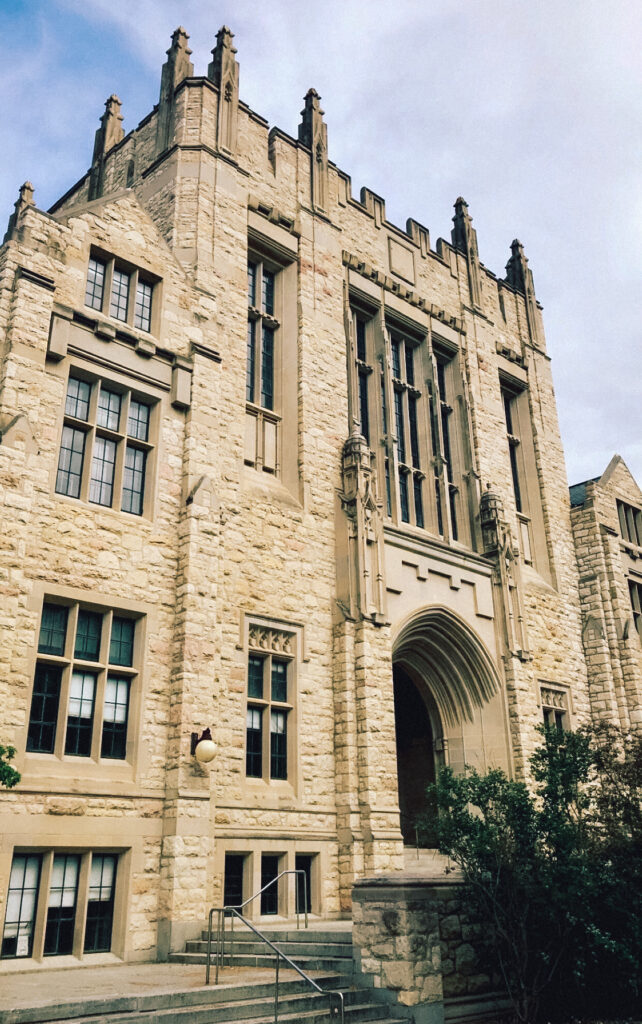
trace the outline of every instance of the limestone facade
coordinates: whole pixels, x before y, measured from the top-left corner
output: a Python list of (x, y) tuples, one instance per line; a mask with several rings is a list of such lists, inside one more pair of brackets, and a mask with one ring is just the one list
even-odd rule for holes
[[(279, 869), (306, 873), (313, 913), (333, 918), (348, 913), (354, 879), (400, 869), (425, 787), (439, 764), (500, 765), (523, 776), (542, 716), (542, 691), (562, 701), (570, 725), (587, 720), (592, 709), (639, 708), (639, 638), (629, 629), (610, 705), (588, 690), (585, 624), (550, 364), (530, 269), (520, 243), (514, 241), (504, 279), (482, 266), (467, 204), (457, 199), (452, 239), (431, 245), (428, 229), (410, 219), (404, 231), (386, 220), (384, 201), (366, 188), (355, 200), (348, 175), (328, 159), (328, 131), (317, 93), (307, 93), (297, 140), (272, 127), (239, 99), (239, 68), (230, 30), (220, 30), (207, 76), (194, 76), (186, 32), (176, 30), (162, 71), (159, 104), (125, 136), (118, 97), (109, 97), (96, 135), (91, 169), (47, 212), (37, 209), (32, 186), (23, 185), (0, 255), (0, 644), (1, 742), (15, 746), (20, 786), (0, 795), (0, 920), (5, 924), (0, 972), (16, 966), (156, 958), (198, 933), (210, 906), (251, 896)], [(256, 900), (248, 910), (258, 918), (293, 912), (295, 891), (289, 878), (276, 900)], [(218, 752), (208, 768), (193, 758), (191, 736), (210, 727)]]

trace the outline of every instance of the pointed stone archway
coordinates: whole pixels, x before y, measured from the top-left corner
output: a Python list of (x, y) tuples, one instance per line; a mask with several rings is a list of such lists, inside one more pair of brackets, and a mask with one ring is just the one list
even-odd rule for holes
[[(478, 728), (482, 710), (498, 695), (500, 688), (498, 675), (490, 656), (479, 638), (465, 622), (448, 609), (435, 607), (417, 613), (400, 628), (393, 646), (393, 672), (400, 820), (402, 834), (406, 845), (414, 845), (417, 839), (415, 824), (418, 818), (436, 818), (436, 808), (426, 798), (426, 786), (435, 780), (438, 769), (445, 763), (460, 771), (468, 761), (484, 763), (488, 757), (483, 745), (483, 730)], [(423, 836), (423, 845), (436, 845), (436, 832), (429, 828)], [(477, 738), (468, 741), (468, 750), (464, 739), (466, 733)]]

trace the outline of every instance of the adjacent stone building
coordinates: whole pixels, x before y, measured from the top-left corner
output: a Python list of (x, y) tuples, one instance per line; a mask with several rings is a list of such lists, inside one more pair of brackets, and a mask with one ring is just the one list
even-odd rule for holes
[[(106, 100), (89, 171), (47, 213), (36, 207), (32, 185), (23, 185), (0, 255), (0, 741), (16, 746), (20, 786), (0, 795), (0, 967), (161, 958), (199, 930), (210, 906), (247, 898), (280, 870), (298, 868), (308, 877), (311, 912), (330, 918), (349, 914), (354, 879), (403, 868), (403, 852), (437, 766), (497, 765), (522, 776), (543, 715), (572, 726), (596, 712), (633, 726), (640, 721), (640, 493), (620, 463), (574, 498), (573, 526), (541, 311), (522, 245), (513, 241), (504, 279), (482, 265), (467, 203), (457, 199), (451, 240), (431, 243), (428, 229), (411, 219), (403, 230), (387, 221), (384, 200), (365, 188), (355, 200), (348, 175), (329, 160), (328, 130), (316, 91), (307, 92), (297, 140), (270, 126), (239, 99), (239, 69), (231, 31), (222, 28), (206, 76), (195, 76), (185, 30), (175, 31), (162, 71), (159, 104), (126, 136), (116, 95)], [(294, 895), (283, 888), (251, 906), (256, 917), (292, 914)], [(217, 754), (207, 768), (194, 759), (192, 735), (210, 728)], [(633, 514), (637, 533), (616, 538), (615, 496)], [(638, 633), (628, 624), (627, 577)]]

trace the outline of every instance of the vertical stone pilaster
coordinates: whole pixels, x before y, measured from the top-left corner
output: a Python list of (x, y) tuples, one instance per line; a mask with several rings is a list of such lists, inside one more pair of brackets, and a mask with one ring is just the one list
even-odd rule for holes
[(524, 294), (529, 335), (531, 343), (536, 346), (542, 346), (543, 340), (540, 325), (540, 318), (536, 299), (532, 272), (528, 266), (528, 261), (525, 255), (523, 245), (517, 239), (512, 242), (511, 249), (512, 254), (506, 266), (507, 281), (515, 290)]
[(320, 106), (320, 95), (313, 89), (309, 89), (305, 97), (305, 106), (301, 113), (302, 121), (299, 127), (299, 141), (310, 149), (310, 163), (311, 201), (313, 210), (324, 213), (328, 213), (328, 160), (327, 127), (323, 120), (323, 111)]
[(478, 251), (476, 230), (472, 226), (472, 219), (468, 212), (468, 203), (460, 196), (455, 202), (455, 215), (453, 219), (452, 241), (454, 246), (465, 254), (466, 258), (471, 306), (477, 309), (481, 309), (481, 279), (479, 255)]
[(105, 102), (105, 111), (100, 120), (100, 127), (96, 130), (88, 197), (90, 201), (103, 195), (105, 180), (105, 162), (108, 152), (124, 138), (124, 131), (122, 125), (121, 100), (113, 93)]
[(167, 52), (167, 60), (162, 68), (156, 131), (156, 154), (159, 155), (172, 144), (175, 126), (175, 111), (174, 94), (177, 87), (185, 78), (192, 77), (194, 73), (193, 65), (190, 61), (191, 51), (188, 46), (189, 37), (184, 28), (179, 27), (173, 33), (170, 47)]

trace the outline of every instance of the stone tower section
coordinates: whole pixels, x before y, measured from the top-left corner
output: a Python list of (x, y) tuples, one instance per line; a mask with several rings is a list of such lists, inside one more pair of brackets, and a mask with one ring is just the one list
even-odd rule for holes
[(323, 120), (323, 111), (320, 106), (320, 95), (313, 89), (309, 89), (305, 97), (305, 105), (301, 114), (302, 120), (299, 126), (298, 140), (310, 150), (310, 172), (311, 190), (310, 201), (315, 212), (328, 213), (328, 159), (327, 126)]
[(102, 196), (104, 189), (105, 161), (107, 154), (125, 137), (122, 125), (121, 102), (117, 95), (112, 94), (105, 102), (105, 111), (100, 120), (100, 126), (96, 132), (90, 177), (88, 198), (92, 200)]
[(217, 149), (231, 156), (235, 156), (237, 148), (238, 107), (239, 99), (239, 64), (235, 57), (237, 52), (232, 43), (234, 37), (230, 29), (225, 26), (219, 30), (215, 47), (212, 51), (212, 61), (208, 67), (208, 78), (217, 87), (219, 94), (217, 126)]
[(194, 75), (194, 67), (190, 61), (191, 51), (188, 46), (189, 37), (184, 28), (180, 27), (173, 32), (171, 45), (167, 52), (167, 60), (162, 68), (156, 130), (156, 154), (161, 154), (173, 142), (175, 109), (174, 98), (175, 90), (183, 80)]

